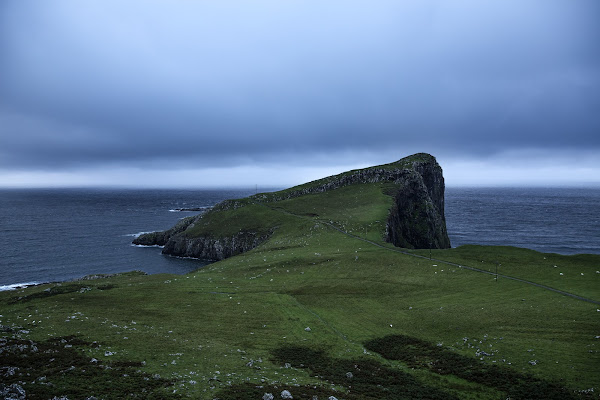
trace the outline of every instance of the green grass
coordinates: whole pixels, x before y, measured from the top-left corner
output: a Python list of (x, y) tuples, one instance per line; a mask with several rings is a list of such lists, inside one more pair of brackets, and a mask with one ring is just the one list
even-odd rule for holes
[[(289, 390), (295, 398), (334, 397), (344, 399), (405, 398), (449, 398), (472, 399), (527, 398), (533, 387), (549, 396), (588, 398), (581, 391), (600, 387), (600, 319), (599, 305), (570, 298), (545, 289), (468, 270), (387, 250), (393, 246), (382, 242), (390, 199), (384, 186), (378, 184), (346, 186), (333, 191), (262, 204), (251, 202), (244, 207), (211, 214), (194, 228), (196, 234), (230, 235), (243, 230), (255, 232), (273, 231), (270, 239), (254, 250), (210, 265), (186, 276), (125, 274), (89, 281), (45, 285), (0, 294), (0, 309), (2, 332), (0, 367), (19, 367), (6, 383), (27, 382), (22, 387), (33, 395), (81, 397), (81, 386), (86, 387), (86, 395), (107, 399), (128, 391), (136, 396), (199, 398), (262, 398), (263, 394)], [(600, 256), (562, 256), (515, 248), (472, 246), (432, 251), (433, 258), (493, 271), (499, 261), (499, 272), (599, 300)], [(41, 364), (15, 360), (15, 344), (30, 341), (67, 361), (51, 370)], [(341, 233), (329, 224), (381, 244), (381, 248)], [(499, 375), (510, 377), (515, 384), (496, 379)], [(372, 344), (387, 341), (391, 343), (382, 348)], [(411, 251), (428, 257), (429, 251)]]
[[(27, 399), (43, 399), (54, 398), (57, 393), (68, 393), (70, 397), (83, 398), (89, 397), (89, 388), (93, 387), (95, 396), (107, 399), (121, 399), (125, 397), (147, 399), (161, 399), (180, 398), (169, 391), (174, 382), (156, 375), (152, 376), (139, 370), (145, 363), (126, 361), (104, 361), (86, 357), (85, 350), (97, 347), (97, 343), (88, 343), (74, 336), (56, 337), (40, 342), (15, 338), (10, 338), (2, 343), (2, 359), (5, 372), (3, 378), (3, 385), (19, 385), (26, 391)], [(23, 382), (23, 376), (29, 377), (28, 381)]]
[(412, 368), (420, 368), (429, 370), (436, 374), (443, 375), (452, 375), (468, 381), (492, 387), (516, 397), (521, 398), (550, 400), (548, 399), (566, 400), (574, 397), (565, 388), (514, 370), (503, 365), (489, 364), (476, 359), (458, 354), (441, 346), (426, 342), (422, 340), (402, 335), (392, 335), (370, 341), (365, 344), (366, 348), (380, 354), (386, 359), (402, 361)]
[(205, 236), (218, 238), (221, 237), (230, 237), (241, 232), (255, 233), (259, 236), (268, 234), (285, 223), (286, 218), (282, 218), (282, 216), (261, 205), (254, 204), (250, 204), (242, 208), (232, 209), (220, 212), (210, 211), (201, 219), (185, 231), (185, 236), (190, 237)]
[[(596, 255), (583, 254), (568, 256), (550, 253), (542, 253), (527, 249), (503, 246), (485, 246), (467, 245), (441, 252), (434, 251), (434, 258), (455, 263), (462, 263), (491, 272), (520, 278), (600, 301), (600, 264)], [(423, 256), (428, 256), (428, 251), (412, 251)]]

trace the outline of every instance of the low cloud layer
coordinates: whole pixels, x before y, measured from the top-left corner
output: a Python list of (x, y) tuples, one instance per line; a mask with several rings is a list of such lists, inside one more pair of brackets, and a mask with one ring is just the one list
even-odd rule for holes
[(165, 171), (245, 168), (328, 168), (389, 162), (419, 150), (429, 152), (453, 165), (504, 160), (503, 155), (522, 154), (522, 163), (533, 155), (544, 154), (544, 164), (557, 159), (584, 163), (581, 168), (599, 172), (600, 134), (600, 53), (598, 49), (600, 4), (594, 0), (458, 1), (399, 2), (395, 1), (260, 1), (256, 2), (88, 1), (65, 0), (51, 3), (22, 0), (6, 0), (0, 6), (0, 176), (7, 180), (42, 171), (63, 176), (88, 170), (151, 169)]

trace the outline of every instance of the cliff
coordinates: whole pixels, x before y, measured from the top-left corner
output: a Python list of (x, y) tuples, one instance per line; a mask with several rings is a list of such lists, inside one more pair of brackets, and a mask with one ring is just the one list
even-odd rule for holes
[(251, 232), (241, 232), (232, 236), (216, 238), (206, 236), (192, 237), (188, 237), (185, 235), (174, 235), (165, 244), (163, 250), (163, 254), (185, 257), (190, 257), (211, 260), (220, 260), (251, 250), (269, 238), (271, 234), (259, 234)]
[(403, 178), (396, 181), (397, 186), (394, 190), (394, 202), (389, 215), (386, 227), (386, 241), (400, 247), (422, 249), (430, 248), (437, 249), (451, 248), (446, 227), (444, 209), (444, 196), (445, 186), (441, 168), (434, 159), (429, 162), (416, 164), (413, 170), (407, 173)]
[(134, 240), (134, 244), (164, 246), (163, 253), (171, 255), (219, 260), (250, 250), (269, 239), (278, 224), (276, 211), (264, 215), (265, 205), (276, 207), (279, 202), (310, 195), (316, 195), (352, 185), (367, 184), (379, 185), (392, 200), (385, 226), (384, 240), (398, 246), (408, 248), (450, 248), (450, 243), (446, 228), (444, 212), (444, 180), (441, 168), (432, 155), (420, 153), (389, 164), (347, 172), (277, 192), (260, 194), (241, 199), (227, 200), (218, 204), (205, 214), (185, 219), (169, 230), (142, 235)]
[(169, 239), (182, 232), (186, 230), (195, 221), (201, 217), (201, 215), (197, 216), (187, 217), (181, 220), (173, 227), (165, 231), (154, 232), (146, 233), (142, 234), (133, 240), (133, 244), (145, 246), (164, 246), (168, 243)]

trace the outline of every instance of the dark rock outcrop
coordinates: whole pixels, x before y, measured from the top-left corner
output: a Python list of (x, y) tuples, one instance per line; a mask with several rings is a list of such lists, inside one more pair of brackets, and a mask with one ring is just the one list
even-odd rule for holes
[(179, 233), (183, 232), (201, 216), (192, 216), (190, 217), (184, 218), (178, 222), (175, 226), (165, 231), (151, 232), (142, 234), (134, 239), (132, 243), (136, 245), (147, 246), (164, 246), (168, 243), (169, 239)]
[[(345, 186), (362, 183), (388, 183), (394, 200), (386, 225), (385, 240), (397, 246), (408, 248), (450, 248), (450, 243), (447, 233), (444, 212), (444, 180), (441, 169), (434, 157), (428, 154), (419, 153), (390, 164), (343, 173), (279, 192), (255, 195), (244, 199), (227, 200), (216, 205), (209, 213), (215, 213), (240, 208), (254, 203), (270, 203), (310, 194), (322, 193)], [(222, 237), (187, 235), (186, 230), (193, 227), (204, 215), (186, 218), (167, 231), (144, 234), (133, 240), (134, 244), (151, 246), (155, 245), (163, 246), (163, 253), (176, 256), (218, 260), (251, 250), (268, 239), (272, 233), (241, 231), (232, 236)]]
[(241, 232), (233, 236), (220, 238), (204, 237), (188, 237), (183, 234), (175, 235), (170, 238), (165, 245), (162, 252), (165, 254), (182, 257), (189, 257), (210, 260), (220, 260), (251, 250), (269, 238), (271, 234), (261, 235), (251, 232)]
[(437, 249), (451, 248), (447, 233), (444, 210), (444, 194), (445, 188), (442, 170), (433, 157), (431, 159), (425, 162), (415, 163), (413, 170), (395, 182), (397, 186), (394, 196), (394, 203), (390, 211), (386, 227), (386, 241), (400, 247), (422, 249), (430, 248)]
[(250, 250), (257, 246), (269, 238), (272, 232), (265, 234), (261, 234), (254, 232), (243, 231), (229, 237), (196, 236), (192, 237), (188, 236), (185, 231), (189, 228), (193, 227), (194, 223), (201, 219), (202, 215), (188, 217), (181, 220), (172, 228), (165, 231), (146, 233), (141, 235), (133, 240), (133, 244), (145, 246), (159, 246), (163, 247), (162, 253), (169, 255), (180, 257), (188, 257), (218, 261)]

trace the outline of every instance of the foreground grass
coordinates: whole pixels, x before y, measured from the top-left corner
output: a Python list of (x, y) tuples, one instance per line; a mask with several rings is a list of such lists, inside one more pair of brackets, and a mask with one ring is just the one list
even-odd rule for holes
[[(596, 304), (584, 302), (517, 281), (499, 280), (487, 275), (387, 250), (334, 230), (328, 223), (361, 237), (381, 242), (390, 199), (378, 185), (361, 185), (254, 207), (262, 222), (252, 222), (245, 210), (232, 210), (243, 220), (244, 230), (278, 226), (270, 240), (253, 251), (219, 262), (184, 276), (125, 274), (102, 279), (41, 286), (0, 294), (2, 334), (0, 361), (5, 384), (20, 384), (27, 393), (82, 398), (82, 393), (100, 398), (121, 398), (127, 395), (145, 398), (261, 398), (268, 392), (279, 398), (282, 391), (289, 390), (295, 398), (330, 397), (351, 399), (400, 398), (488, 399), (507, 398), (587, 398), (600, 391), (600, 313)], [(599, 300), (600, 256), (557, 256), (513, 248), (469, 246), (432, 253), (435, 258), (492, 270), (499, 261), (501, 272)], [(63, 354), (64, 363), (54, 369), (27, 361), (43, 356)], [(224, 231), (235, 232), (235, 218), (231, 217)]]

